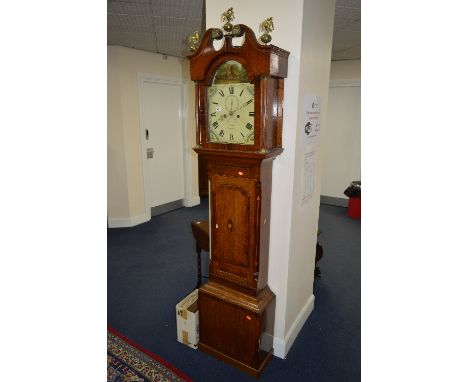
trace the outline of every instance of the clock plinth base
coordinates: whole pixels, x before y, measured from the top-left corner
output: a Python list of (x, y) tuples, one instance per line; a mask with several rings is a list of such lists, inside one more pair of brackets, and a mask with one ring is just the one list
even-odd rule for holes
[(259, 378), (261, 374), (270, 362), (273, 350), (269, 352), (264, 354), (263, 361), (257, 369), (228, 356), (227, 355), (216, 350), (207, 345), (205, 345), (199, 341), (198, 345), (198, 349), (208, 354), (209, 354), (222, 361), (243, 371), (248, 374), (256, 378)]
[(199, 289), (199, 330), (200, 334), (199, 349), (206, 352), (227, 363), (255, 377), (259, 377), (261, 373), (267, 365), (272, 355), (274, 317), (275, 309), (275, 296), (267, 286), (256, 296), (251, 296), (215, 282), (210, 281)]

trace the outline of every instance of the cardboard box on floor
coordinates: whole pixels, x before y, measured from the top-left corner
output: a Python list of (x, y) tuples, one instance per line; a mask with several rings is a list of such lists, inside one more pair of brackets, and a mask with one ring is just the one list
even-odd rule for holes
[(192, 348), (196, 349), (198, 348), (199, 334), (199, 323), (198, 300), (198, 289), (196, 289), (176, 305), (177, 335), (178, 341)]

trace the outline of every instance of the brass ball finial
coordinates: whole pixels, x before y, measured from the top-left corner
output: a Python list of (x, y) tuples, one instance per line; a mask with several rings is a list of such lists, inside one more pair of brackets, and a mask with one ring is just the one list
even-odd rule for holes
[(274, 29), (273, 17), (269, 17), (263, 21), (260, 25), (260, 31), (262, 34), (260, 38), (260, 39), (264, 44), (268, 44), (271, 40), (272, 38), (270, 34)]
[(211, 32), (211, 35), (212, 39), (217, 40), (219, 40), (223, 38), (223, 33), (221, 29), (217, 28), (213, 28)]
[(233, 24), (230, 22), (234, 20), (234, 18), (235, 18), (233, 9), (231, 6), (229, 9), (222, 14), (221, 18), (222, 22), (225, 22), (224, 26), (223, 24), (223, 29), (228, 33), (230, 33), (231, 32), (233, 28)]
[(234, 25), (232, 29), (232, 35), (235, 37), (240, 37), (244, 34), (244, 30), (243, 29), (240, 25), (236, 24), (238, 25)]

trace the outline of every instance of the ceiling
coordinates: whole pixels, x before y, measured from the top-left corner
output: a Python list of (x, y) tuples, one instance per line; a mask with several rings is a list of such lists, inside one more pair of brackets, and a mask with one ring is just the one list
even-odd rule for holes
[(107, 26), (108, 30), (107, 37), (109, 45), (119, 45), (173, 56), (182, 57), (187, 55), (185, 41), (188, 36), (196, 30), (204, 29), (203, 0), (108, 0)]
[[(202, 34), (205, 30), (205, 23), (204, 0), (108, 0), (107, 23), (107, 39), (109, 45), (117, 45), (184, 58), (187, 54), (186, 38), (197, 29)], [(332, 53), (332, 60), (339, 60), (360, 59), (360, 12), (361, 0), (336, 0), (335, 20)]]
[(361, 59), (361, 0), (336, 0), (332, 54), (332, 60), (338, 60)]

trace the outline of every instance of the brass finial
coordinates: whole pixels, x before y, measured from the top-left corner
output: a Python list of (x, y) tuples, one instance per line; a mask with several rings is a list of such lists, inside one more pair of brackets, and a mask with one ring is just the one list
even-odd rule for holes
[(213, 28), (211, 34), (212, 39), (219, 40), (223, 38), (223, 33), (221, 29), (217, 28)]
[(188, 40), (189, 48), (191, 52), (195, 52), (197, 50), (200, 40), (199, 32), (197, 31), (193, 32), (188, 38)]
[(260, 31), (262, 34), (260, 38), (260, 39), (264, 44), (268, 44), (271, 40), (272, 38), (270, 34), (274, 29), (273, 17), (269, 17), (260, 24)]
[(233, 24), (230, 22), (233, 21), (235, 17), (234, 14), (233, 9), (231, 6), (229, 9), (222, 14), (221, 18), (222, 22), (225, 22), (224, 26), (223, 24), (223, 29), (228, 33), (232, 32)]
[(232, 35), (235, 37), (240, 37), (244, 34), (244, 30), (243, 29), (240, 25), (236, 24), (238, 25), (234, 25), (232, 29)]

